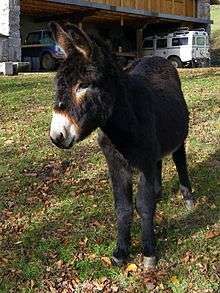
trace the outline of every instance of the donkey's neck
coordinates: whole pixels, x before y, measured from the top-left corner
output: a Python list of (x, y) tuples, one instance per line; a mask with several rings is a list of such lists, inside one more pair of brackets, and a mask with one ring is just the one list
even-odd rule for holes
[(133, 90), (134, 92), (132, 77), (128, 75), (123, 73), (123, 77), (119, 77), (120, 81), (116, 90), (115, 101), (114, 106), (112, 112), (105, 125), (101, 129), (109, 138), (115, 145), (122, 146), (125, 144), (134, 142), (137, 138), (137, 132), (138, 122), (135, 113), (132, 101), (133, 97)]

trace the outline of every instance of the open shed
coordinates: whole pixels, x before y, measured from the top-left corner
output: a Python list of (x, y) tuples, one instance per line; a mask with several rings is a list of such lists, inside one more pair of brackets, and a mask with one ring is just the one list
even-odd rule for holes
[(15, 62), (21, 60), (21, 41), (30, 30), (42, 29), (46, 27), (49, 20), (56, 20), (61, 22), (70, 21), (76, 23), (80, 23), (86, 27), (93, 27), (97, 25), (102, 26), (118, 26), (131, 27), (136, 30), (137, 44), (137, 53), (143, 37), (143, 29), (147, 27), (153, 29), (162, 28), (168, 26), (178, 27), (183, 26), (208, 28), (210, 23), (209, 4), (209, 0), (1, 0), (0, 5), (0, 33), (8, 37), (9, 46), (8, 53), (5, 59)]

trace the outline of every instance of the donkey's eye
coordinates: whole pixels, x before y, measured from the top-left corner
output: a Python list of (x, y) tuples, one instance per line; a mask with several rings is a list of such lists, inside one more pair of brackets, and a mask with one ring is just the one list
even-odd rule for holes
[(58, 104), (59, 109), (61, 110), (65, 110), (65, 103), (62, 101), (61, 100)]
[(80, 83), (77, 89), (78, 90), (82, 90), (87, 88), (91, 85), (88, 83)]

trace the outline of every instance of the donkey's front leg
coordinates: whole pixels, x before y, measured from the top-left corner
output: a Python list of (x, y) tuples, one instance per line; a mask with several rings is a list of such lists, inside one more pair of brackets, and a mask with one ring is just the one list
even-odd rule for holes
[(121, 265), (127, 261), (129, 256), (129, 250), (131, 242), (130, 230), (131, 226), (133, 213), (132, 192), (132, 182), (131, 171), (124, 166), (118, 162), (113, 162), (112, 168), (110, 168), (110, 172), (113, 190), (115, 205), (117, 221), (117, 246), (113, 254), (113, 263), (117, 265)]
[(154, 267), (156, 263), (155, 250), (155, 244), (154, 225), (153, 223), (156, 206), (156, 200), (154, 188), (154, 174), (147, 174), (141, 173), (139, 185), (138, 195), (136, 204), (137, 210), (141, 218), (142, 230), (143, 251), (144, 257), (144, 267), (148, 269)]
[(99, 143), (105, 156), (109, 169), (113, 190), (115, 205), (117, 221), (117, 246), (113, 254), (112, 262), (116, 265), (121, 265), (127, 261), (129, 256), (129, 250), (131, 242), (130, 231), (132, 220), (133, 213), (132, 190), (132, 173), (130, 168), (127, 162), (124, 158), (115, 148), (111, 143), (107, 136), (103, 136), (99, 135)]

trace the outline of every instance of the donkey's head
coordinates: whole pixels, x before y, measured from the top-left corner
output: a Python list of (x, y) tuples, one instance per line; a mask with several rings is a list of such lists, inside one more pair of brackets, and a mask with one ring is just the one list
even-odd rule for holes
[(115, 71), (118, 70), (114, 66), (110, 56), (106, 50), (97, 45), (97, 41), (92, 41), (85, 32), (73, 25), (69, 25), (64, 28), (53, 21), (50, 26), (54, 38), (57, 43), (63, 50), (65, 54), (65, 58), (58, 70), (56, 77), (56, 90), (52, 121), (50, 131), (50, 136), (54, 144), (61, 148), (70, 148), (75, 143), (85, 138), (96, 128), (105, 124), (108, 118), (111, 114), (114, 102), (115, 91), (117, 80), (115, 77)]

